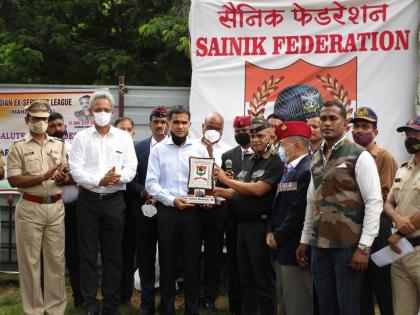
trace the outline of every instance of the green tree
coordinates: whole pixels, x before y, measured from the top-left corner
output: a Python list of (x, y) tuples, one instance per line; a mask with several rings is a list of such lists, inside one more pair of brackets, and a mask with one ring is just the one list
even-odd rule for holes
[(128, 85), (168, 85), (189, 86), (191, 73), (188, 52), (188, 29), (187, 25), (189, 1), (151, 0), (64, 0), (58, 1), (44, 0), (0, 0), (0, 83), (88, 84), (115, 84), (118, 74), (124, 74)]

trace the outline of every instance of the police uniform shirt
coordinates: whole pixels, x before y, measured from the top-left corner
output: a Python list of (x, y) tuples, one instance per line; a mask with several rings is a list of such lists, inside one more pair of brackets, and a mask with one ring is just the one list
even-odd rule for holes
[(250, 196), (237, 192), (235, 194), (233, 200), (234, 209), (237, 216), (240, 221), (249, 221), (261, 219), (261, 215), (267, 215), (271, 213), (272, 203), (276, 193), (277, 186), (283, 174), (283, 168), (284, 166), (279, 157), (274, 150), (270, 150), (261, 156), (255, 154), (250, 158), (244, 160), (242, 170), (238, 175), (238, 180), (244, 182), (256, 182), (261, 181), (273, 186), (265, 195), (258, 197)]
[[(390, 203), (395, 203), (397, 211), (403, 216), (408, 217), (420, 211), (420, 165), (415, 163), (414, 156), (408, 162), (403, 164), (397, 171), (394, 181), (387, 199)], [(420, 237), (420, 229), (417, 229), (416, 231), (408, 235), (409, 238)]]
[[(12, 145), (9, 152), (7, 160), (7, 171), (8, 177), (19, 176), (19, 175), (32, 176), (42, 175), (55, 166), (62, 163), (67, 163), (67, 157), (65, 145), (62, 140), (47, 135), (43, 146), (34, 140), (30, 133), (26, 135), (26, 136)], [(62, 193), (62, 188), (56, 185), (54, 180), (49, 179), (31, 187), (19, 187), (19, 191), (38, 196), (47, 197)]]
[(0, 152), (0, 168), (4, 167), (5, 166), (5, 162), (2, 154)]

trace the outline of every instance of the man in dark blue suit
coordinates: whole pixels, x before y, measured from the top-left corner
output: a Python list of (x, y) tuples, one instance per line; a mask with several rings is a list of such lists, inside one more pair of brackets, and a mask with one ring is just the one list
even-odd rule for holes
[(145, 188), (145, 182), (150, 151), (152, 147), (161, 141), (166, 137), (168, 130), (168, 114), (166, 109), (161, 107), (153, 110), (150, 115), (149, 122), (149, 127), (152, 133), (151, 137), (143, 140), (135, 145), (135, 150), (138, 161), (137, 173), (135, 179), (126, 188), (137, 196), (134, 201), (132, 207), (132, 211), (135, 217), (137, 249), (139, 272), (141, 287), (141, 303), (139, 315), (150, 315), (155, 314), (155, 302), (154, 298), (155, 288), (155, 265), (156, 255), (157, 235), (156, 216), (148, 217), (143, 214), (141, 207), (148, 201), (153, 204), (153, 198), (148, 194)]
[(276, 126), (276, 135), (288, 159), (287, 167), (278, 187), (278, 191), (273, 203), (272, 221), (266, 241), (268, 246), (276, 251), (276, 274), (280, 274), (283, 286), (283, 297), (287, 315), (313, 315), (312, 278), (309, 268), (300, 268), (296, 256), (296, 250), (299, 244), (305, 216), (306, 204), (306, 196), (310, 181), (310, 167), (311, 157), (308, 153), (308, 139), (311, 135), (311, 131), (306, 123), (298, 121), (289, 121)]

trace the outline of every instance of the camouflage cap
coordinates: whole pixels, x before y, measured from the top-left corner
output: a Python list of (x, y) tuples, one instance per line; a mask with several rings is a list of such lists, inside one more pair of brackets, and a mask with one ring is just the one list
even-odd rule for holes
[(363, 120), (375, 123), (379, 122), (376, 114), (371, 108), (367, 107), (361, 107), (356, 110), (356, 111), (353, 118), (350, 121), (350, 123), (352, 123), (357, 120)]
[(253, 133), (257, 133), (267, 128), (271, 128), (272, 126), (265, 118), (261, 117), (253, 117), (251, 121), (251, 125), (250, 126), (249, 131)]
[(403, 132), (407, 130), (408, 129), (419, 131), (420, 131), (420, 116), (416, 116), (416, 117), (411, 118), (406, 124), (405, 126), (401, 126), (397, 128), (397, 132)]
[(34, 100), (33, 102), (25, 107), (26, 112), (31, 116), (36, 117), (45, 118), (49, 117), (50, 106), (47, 100)]

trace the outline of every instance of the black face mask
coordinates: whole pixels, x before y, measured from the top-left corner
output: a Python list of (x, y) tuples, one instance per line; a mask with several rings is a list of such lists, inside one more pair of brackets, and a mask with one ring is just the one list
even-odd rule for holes
[(184, 136), (180, 137), (175, 135), (174, 133), (170, 132), (172, 140), (173, 141), (175, 145), (179, 146), (183, 144), (184, 142), (185, 144), (186, 139), (188, 134), (187, 134)]
[(67, 137), (67, 132), (66, 130), (64, 131), (57, 131), (53, 134), (51, 135), (54, 137), (61, 139), (66, 139)]
[(415, 138), (410, 138), (412, 137), (405, 139), (405, 144), (406, 150), (407, 150), (409, 154), (415, 154), (419, 152), (420, 152), (420, 140)]
[(243, 132), (236, 134), (235, 135), (235, 139), (238, 144), (242, 146), (245, 146), (250, 144), (250, 135), (248, 133), (244, 133)]

